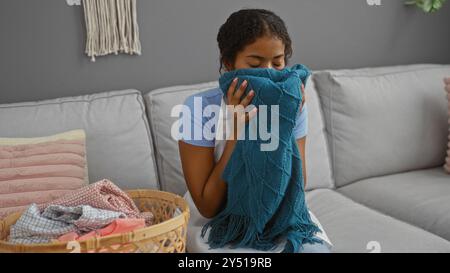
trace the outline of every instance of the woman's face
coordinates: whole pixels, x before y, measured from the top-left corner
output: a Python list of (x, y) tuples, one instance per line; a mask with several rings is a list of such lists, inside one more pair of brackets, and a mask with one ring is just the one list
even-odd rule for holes
[(284, 69), (286, 65), (285, 62), (285, 46), (281, 39), (274, 37), (263, 36), (265, 37), (258, 38), (253, 44), (248, 45), (241, 51), (237, 54), (235, 62), (232, 66), (226, 65), (227, 70), (230, 71), (239, 69), (254, 68), (270, 68), (280, 70)]

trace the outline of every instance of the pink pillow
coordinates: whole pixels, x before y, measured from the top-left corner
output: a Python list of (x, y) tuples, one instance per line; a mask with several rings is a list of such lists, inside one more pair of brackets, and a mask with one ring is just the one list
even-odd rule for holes
[(450, 77), (444, 80), (446, 85), (445, 90), (446, 88), (447, 94), (448, 104), (448, 108), (449, 120), (448, 118), (449, 126), (449, 140), (447, 154), (446, 162), (444, 167), (447, 172), (450, 173)]
[(20, 139), (18, 138), (0, 138), (0, 219), (12, 213), (20, 211), (24, 209), (33, 203), (39, 204), (46, 203), (72, 191), (88, 184), (88, 180), (86, 156), (86, 138), (83, 130), (76, 130), (48, 137)]

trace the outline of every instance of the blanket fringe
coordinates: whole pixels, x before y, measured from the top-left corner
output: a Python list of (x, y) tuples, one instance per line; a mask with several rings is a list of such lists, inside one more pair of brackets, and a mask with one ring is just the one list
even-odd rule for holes
[(212, 249), (222, 248), (229, 244), (232, 249), (248, 247), (263, 251), (269, 251), (275, 249), (277, 245), (271, 238), (267, 238), (262, 234), (258, 233), (255, 225), (250, 217), (232, 214), (225, 215), (223, 214), (218, 216), (203, 226), (201, 236), (205, 237), (208, 230), (210, 227), (210, 231), (208, 239), (208, 243)]
[[(206, 236), (208, 229), (210, 230), (207, 242), (212, 249), (222, 248), (228, 245), (231, 249), (242, 248), (251, 248), (262, 251), (271, 251), (277, 248), (281, 234), (272, 234), (266, 230), (264, 233), (258, 232), (256, 226), (250, 217), (223, 212), (203, 226), (201, 234), (202, 238)], [(307, 221), (296, 225), (294, 230), (287, 232), (286, 243), (283, 253), (297, 253), (302, 249), (304, 244), (324, 243), (322, 240), (314, 236), (320, 229), (313, 223)]]

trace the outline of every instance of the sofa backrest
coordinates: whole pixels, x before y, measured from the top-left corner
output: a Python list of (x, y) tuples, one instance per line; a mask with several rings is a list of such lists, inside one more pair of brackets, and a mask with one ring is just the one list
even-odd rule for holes
[(337, 186), (343, 186), (361, 179), (420, 169), (440, 166), (444, 164), (448, 138), (447, 105), (443, 84), (443, 78), (450, 75), (450, 65), (409, 65), (403, 66), (357, 69), (353, 70), (334, 70), (318, 72), (314, 78), (324, 114), (334, 176)]
[(306, 144), (306, 163), (307, 181), (306, 190), (311, 190), (323, 188), (335, 188), (335, 184), (332, 172), (331, 161), (328, 142), (326, 136), (324, 118), (320, 103), (319, 97), (315, 86), (314, 79), (315, 75), (314, 73), (308, 82), (305, 89), (306, 97), (306, 102), (308, 109), (308, 132)]
[[(214, 88), (218, 86), (218, 82), (210, 82), (194, 85), (176, 86), (152, 91), (144, 96), (146, 102), (149, 122), (154, 140), (156, 161), (161, 184), (163, 190), (173, 192), (182, 195), (186, 193), (187, 189), (182, 170), (180, 161), (178, 145), (171, 135), (171, 130), (173, 123), (179, 118), (175, 117), (171, 117), (171, 112), (174, 106), (183, 104), (186, 98), (194, 94)], [(309, 118), (309, 132), (307, 140), (306, 154), (307, 160), (307, 173), (308, 179), (307, 190), (322, 188), (334, 188), (334, 183), (332, 179), (331, 168), (328, 152), (328, 146), (326, 142), (325, 130), (322, 113), (320, 109), (318, 96), (314, 88), (313, 81), (309, 81), (306, 90)]]
[[(445, 159), (445, 148), (447, 144), (447, 101), (443, 90), (442, 77), (450, 75), (450, 65), (411, 65), (403, 66), (359, 69), (353, 70), (334, 70), (315, 72), (306, 87), (306, 91), (309, 119), (309, 129), (306, 151), (308, 183), (307, 190), (338, 187), (365, 178), (442, 165)], [(140, 92), (135, 90), (114, 91), (91, 95), (43, 101), (0, 105), (0, 137), (41, 137), (75, 129), (86, 130), (90, 183), (107, 177), (125, 189), (156, 188), (182, 195), (187, 191), (179, 157), (178, 145), (171, 135), (171, 127), (178, 117), (170, 117), (173, 106), (182, 104), (188, 96), (219, 86), (216, 81), (201, 84), (169, 87), (152, 91), (142, 98)]]
[(179, 117), (172, 117), (171, 113), (174, 106), (183, 104), (187, 97), (196, 93), (217, 87), (218, 82), (211, 82), (194, 85), (176, 86), (154, 90), (144, 96), (147, 108), (147, 112), (154, 143), (155, 151), (155, 155), (158, 173), (162, 190), (172, 192), (181, 195), (186, 193), (187, 189), (182, 170), (177, 141), (171, 137), (171, 130), (172, 126)]
[(0, 137), (18, 137), (22, 138), (46, 136), (75, 129), (84, 129), (87, 136), (87, 157), (89, 172), (89, 179), (91, 183), (106, 178), (111, 180), (124, 189), (151, 188), (158, 188), (158, 183), (155, 164), (153, 158), (152, 145), (144, 103), (141, 93), (135, 90), (124, 90), (77, 97), (65, 98), (43, 101), (0, 105)]

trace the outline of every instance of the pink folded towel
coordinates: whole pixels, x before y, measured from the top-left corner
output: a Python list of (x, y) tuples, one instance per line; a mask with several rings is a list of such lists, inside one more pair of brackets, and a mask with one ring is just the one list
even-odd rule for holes
[(66, 234), (58, 238), (58, 241), (62, 242), (79, 241), (84, 241), (93, 238), (98, 237), (102, 237), (114, 235), (122, 233), (126, 233), (134, 231), (138, 229), (145, 228), (146, 224), (144, 219), (134, 219), (128, 218), (126, 219), (119, 219), (115, 220), (109, 225), (102, 229), (91, 232), (81, 236), (78, 233), (74, 232)]

